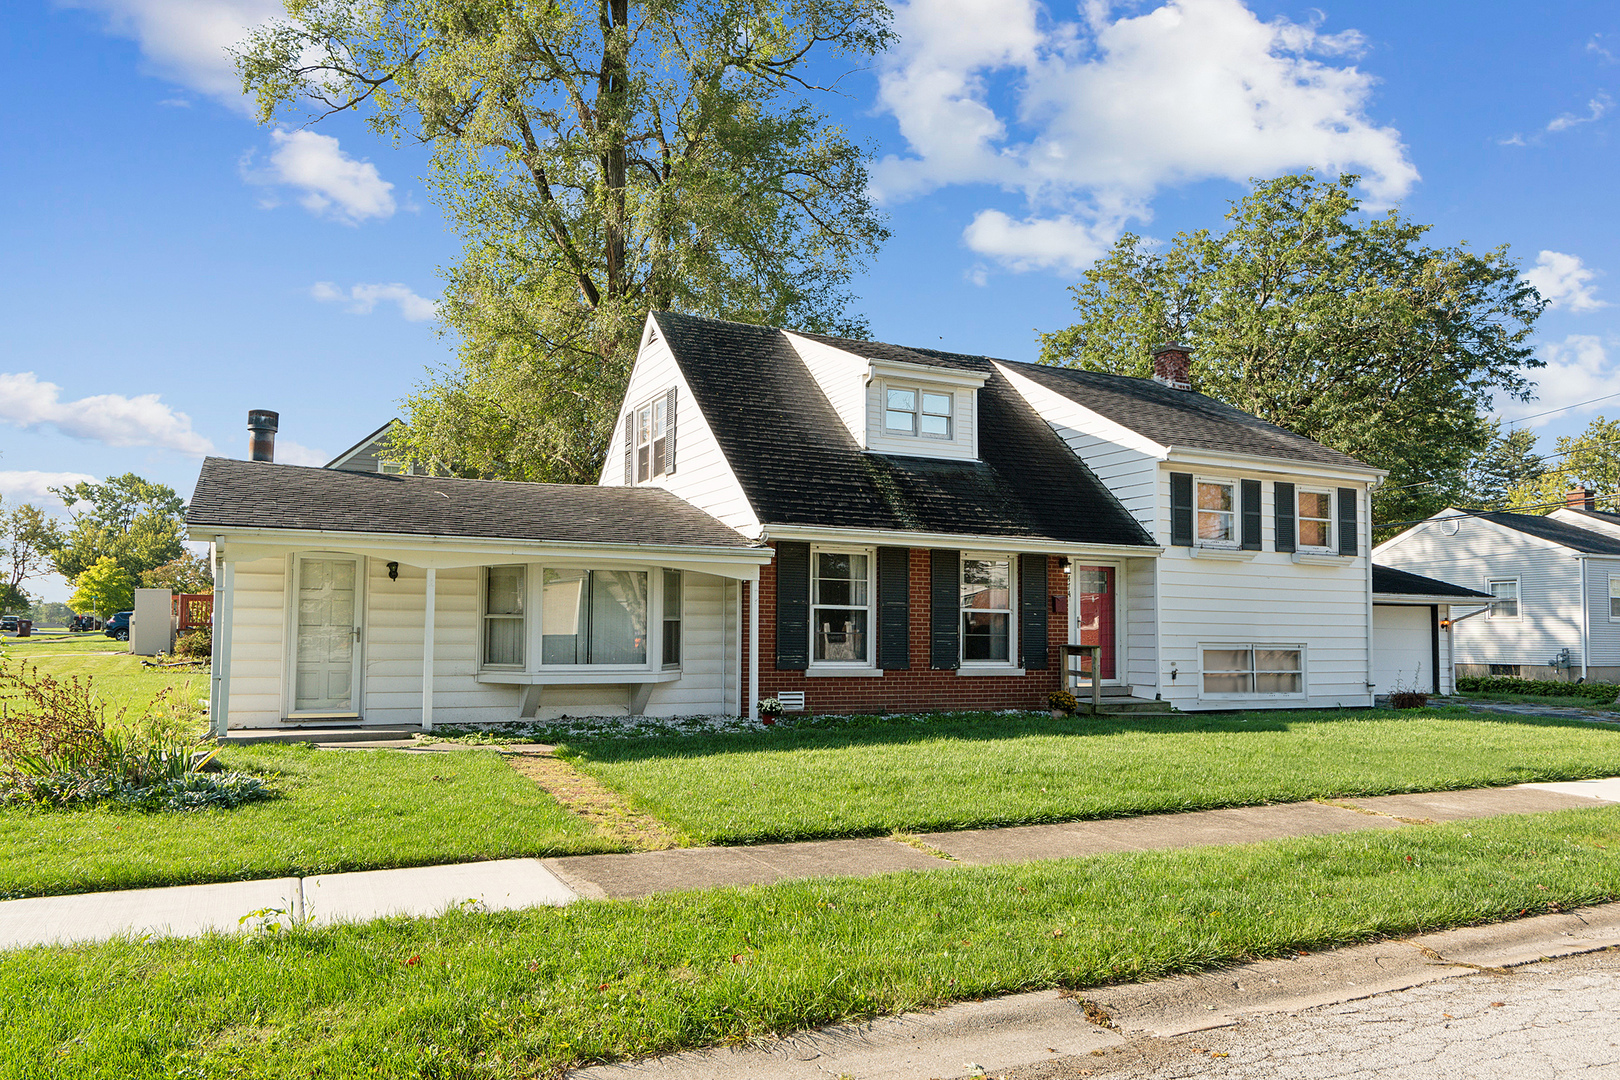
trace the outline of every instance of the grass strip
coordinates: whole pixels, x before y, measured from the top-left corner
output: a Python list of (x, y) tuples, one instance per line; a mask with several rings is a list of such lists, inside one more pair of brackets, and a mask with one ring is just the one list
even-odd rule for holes
[(1006, 992), (1152, 978), (1255, 958), (1539, 913), (1620, 897), (1620, 806), (1228, 847), (1103, 856), (1015, 866), (911, 872), (866, 879), (829, 879), (491, 915), (455, 914), (246, 938), (114, 943), (0, 954), (0, 1079), (198, 1077), (552, 1077), (575, 1065), (737, 1040)]
[(568, 812), (529, 779), (513, 771), (498, 754), (486, 750), (413, 755), (386, 751), (318, 751), (302, 745), (229, 747), (219, 755), (224, 768), (267, 776), (276, 798), (227, 810), (157, 813), (103, 809), (52, 810), (0, 807), (0, 899), (515, 857), (621, 851), (625, 846), (600, 834), (588, 821)]
[(581, 740), (559, 748), (559, 753), (648, 813), (677, 827), (695, 843), (733, 844), (1026, 824), (1340, 797), (1457, 789), (1620, 775), (1620, 727), (1567, 719), (1480, 714), (1455, 708), (1414, 713), (1388, 711), (1271, 713), (1163, 718), (1052, 719), (1032, 714), (967, 716), (871, 725), (670, 738)]

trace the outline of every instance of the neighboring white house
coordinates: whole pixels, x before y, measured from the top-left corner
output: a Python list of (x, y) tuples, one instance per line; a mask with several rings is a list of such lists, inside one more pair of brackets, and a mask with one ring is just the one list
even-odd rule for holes
[(1543, 516), (1498, 512), (1482, 513), (1450, 508), (1386, 541), (1374, 553), (1379, 562), (1487, 593), (1489, 599), (1454, 616), (1452, 633), (1457, 674), (1620, 681), (1620, 516), (1588, 511), (1590, 493), (1575, 492), (1570, 499), (1577, 505)]

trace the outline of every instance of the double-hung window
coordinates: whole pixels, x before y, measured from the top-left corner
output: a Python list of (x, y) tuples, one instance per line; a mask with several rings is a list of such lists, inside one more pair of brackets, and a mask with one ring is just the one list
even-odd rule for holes
[(645, 482), (654, 477), (665, 475), (667, 467), (668, 398), (661, 395), (636, 410), (634, 425), (635, 439), (635, 474), (637, 483)]
[(664, 667), (675, 667), (681, 664), (682, 575), (680, 571), (666, 569), (662, 571), (663, 589), (662, 627), (663, 631), (662, 650), (662, 662)]
[(1221, 645), (1202, 648), (1202, 696), (1303, 695), (1303, 650), (1296, 647), (1253, 645)]
[(1611, 574), (1609, 578), (1609, 593), (1610, 615), (1611, 621), (1620, 621), (1620, 575)]
[(1012, 570), (1010, 557), (964, 555), (961, 562), (961, 627), (962, 659), (963, 664), (1009, 664), (1013, 657)]
[(521, 667), (524, 662), (524, 619), (525, 567), (521, 565), (488, 567), (485, 576), (484, 651), (483, 664), (490, 667)]
[(1515, 620), (1519, 618), (1519, 579), (1500, 579), (1489, 581), (1487, 590), (1493, 598), (1489, 603), (1488, 620), (1504, 619)]
[(813, 556), (812, 605), (812, 662), (818, 664), (854, 664), (868, 666), (873, 662), (870, 647), (872, 557), (865, 551), (815, 549)]
[(1239, 543), (1237, 525), (1236, 480), (1197, 479), (1196, 484), (1196, 537), (1199, 545), (1236, 547)]
[(647, 571), (588, 570), (547, 567), (543, 574), (541, 602), (541, 665), (643, 665), (647, 663), (649, 627), (648, 577)]
[(886, 391), (884, 427), (886, 432), (946, 439), (953, 438), (953, 411), (954, 395), (950, 393), (889, 386)]
[(1299, 548), (1320, 551), (1334, 551), (1333, 510), (1333, 493), (1326, 490), (1300, 488), (1296, 492), (1298, 543)]

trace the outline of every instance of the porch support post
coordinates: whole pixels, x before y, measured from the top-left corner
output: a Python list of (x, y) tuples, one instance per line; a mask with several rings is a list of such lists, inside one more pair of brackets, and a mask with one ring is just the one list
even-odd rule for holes
[(224, 739), (228, 732), (230, 673), (233, 633), (234, 564), (219, 555), (220, 564), (216, 576), (215, 599), (211, 616), (211, 684), (210, 719), (213, 735), (217, 738)]
[(436, 568), (428, 567), (426, 571), (424, 621), (422, 693), (422, 731), (429, 732), (433, 731), (434, 654), (435, 648), (436, 578)]
[(749, 583), (750, 602), (749, 633), (749, 698), (748, 713), (750, 721), (759, 721), (759, 684), (760, 660), (759, 654), (760, 640), (759, 619), (760, 615), (759, 592), (760, 582), (757, 578)]

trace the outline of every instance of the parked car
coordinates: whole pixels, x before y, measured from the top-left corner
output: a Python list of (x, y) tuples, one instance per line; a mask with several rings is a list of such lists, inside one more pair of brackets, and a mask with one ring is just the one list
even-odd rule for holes
[(72, 632), (86, 632), (98, 629), (95, 614), (82, 614), (73, 616), (67, 628)]
[(0, 615), (0, 633), (10, 633), (15, 634), (19, 628), (19, 617), (16, 615)]
[(130, 636), (130, 621), (133, 615), (133, 611), (122, 611), (114, 614), (106, 621), (103, 632), (107, 636), (120, 641), (128, 641)]

